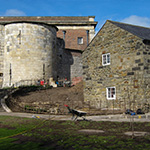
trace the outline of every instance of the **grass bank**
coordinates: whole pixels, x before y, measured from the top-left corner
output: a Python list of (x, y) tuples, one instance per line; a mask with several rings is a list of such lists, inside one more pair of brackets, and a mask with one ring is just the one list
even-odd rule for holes
[[(119, 123), (121, 122), (111, 122), (77, 121), (76, 122), (70, 121), (59, 121), (45, 120), (29, 118), (24, 118), (4, 116), (0, 116), (0, 150), (7, 150), (11, 149), (12, 150), (30, 150), (28, 149), (37, 150), (78, 150), (114, 150), (112, 149), (119, 150), (130, 150), (128, 149), (137, 150), (146, 150), (150, 149), (150, 135), (141, 136), (135, 137), (125, 135), (124, 133), (132, 130), (130, 123), (125, 122)], [(134, 123), (134, 130), (139, 131), (150, 132), (150, 123)], [(79, 131), (85, 129), (89, 129), (83, 133)], [(105, 132), (94, 132), (95, 131), (103, 131)], [(91, 131), (93, 132), (86, 132)]]

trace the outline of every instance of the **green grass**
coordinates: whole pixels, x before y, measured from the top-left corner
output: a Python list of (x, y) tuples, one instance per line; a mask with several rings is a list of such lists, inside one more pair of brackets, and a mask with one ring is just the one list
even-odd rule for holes
[[(28, 149), (37, 150), (66, 150), (114, 150), (112, 149), (119, 150), (130, 150), (128, 149), (137, 150), (146, 150), (150, 149), (150, 135), (142, 137), (135, 137), (133, 138), (129, 136), (124, 135), (124, 132), (131, 131), (130, 123), (106, 122), (82, 121), (75, 121), (77, 122), (69, 121), (57, 121), (28, 118), (11, 117), (5, 116), (0, 116), (0, 150), (21, 150), (19, 149), (26, 150), (30, 150)], [(149, 123), (135, 123), (134, 127), (136, 131), (150, 131), (150, 127)], [(105, 131), (104, 133), (94, 134), (90, 134), (77, 132), (82, 129), (99, 129)]]

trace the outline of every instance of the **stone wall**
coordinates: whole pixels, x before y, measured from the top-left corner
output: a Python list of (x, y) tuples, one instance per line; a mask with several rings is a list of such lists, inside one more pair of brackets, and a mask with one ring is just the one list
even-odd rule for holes
[[(71, 17), (73, 16), (26, 16), (18, 16), (12, 17), (8, 16), (10, 17), (0, 17), (0, 23), (4, 24), (16, 22), (24, 22), (22, 21), (31, 22), (38, 22), (56, 26), (59, 30), (58, 32), (58, 36), (59, 38), (63, 38), (63, 32), (61, 31), (66, 31), (66, 48), (73, 49), (84, 50), (87, 44), (86, 39), (87, 41), (86, 35), (87, 37), (86, 30), (90, 31), (89, 32), (89, 40), (90, 42), (93, 38), (95, 34), (95, 28), (97, 24), (97, 23), (95, 20), (94, 22), (95, 16), (86, 16), (82, 17), (77, 16)], [(77, 41), (77, 37), (83, 37), (84, 39), (84, 43), (80, 45), (78, 45)]]
[(48, 80), (52, 76), (55, 80), (57, 77), (57, 56), (56, 41), (57, 43), (56, 36), (56, 28), (51, 26), (42, 24), (24, 23), (13, 23), (5, 25), (5, 39), (4, 46), (5, 44), (4, 53), (4, 76), (3, 87), (10, 86), (21, 80), (34, 80), (43, 79)]
[(58, 43), (57, 41), (58, 53), (58, 57), (57, 62), (58, 60), (58, 77), (60, 80), (64, 80), (66, 78), (71, 81), (73, 85), (79, 83), (82, 79), (82, 52), (78, 50), (72, 50), (68, 49), (70, 50), (65, 49), (65, 42), (61, 39), (57, 39)]
[[(81, 56), (82, 52), (79, 50), (65, 49), (65, 44), (64, 40), (56, 37), (56, 28), (51, 26), (39, 23), (11, 23), (1, 27), (1, 36), (0, 34), (1, 40), (1, 53), (2, 55), (0, 59), (1, 65), (1, 75), (5, 74), (1, 78), (1, 85), (3, 79), (3, 87), (7, 87), (17, 83), (17, 86), (27, 84), (35, 84), (36, 80), (43, 79), (47, 80), (52, 76), (56, 82), (58, 76), (61, 79), (65, 79), (72, 80), (72, 84), (76, 84), (82, 80), (82, 60)], [(6, 59), (3, 62), (3, 57)], [(3, 68), (4, 65), (4, 70)]]
[[(146, 106), (149, 104), (150, 104), (150, 79), (149, 81), (150, 77), (150, 43), (149, 41), (145, 43), (145, 46), (143, 50), (143, 54), (144, 64), (143, 62), (144, 76), (143, 74), (144, 78), (144, 83), (143, 87), (144, 91), (144, 103), (148, 104)], [(139, 63), (141, 67), (141, 65), (143, 64)]]
[[(81, 55), (82, 51), (86, 48), (87, 44), (92, 40), (95, 34), (95, 28), (97, 23), (94, 16), (76, 17), (65, 16), (65, 17), (38, 16), (30, 17), (20, 17), (0, 17), (0, 50), (2, 55), (4, 54), (5, 61), (3, 63), (3, 57), (4, 56), (0, 56), (0, 88), (3, 81), (3, 87), (10, 86), (19, 81), (22, 80), (23, 85), (26, 81), (31, 83), (38, 79), (42, 79), (43, 78), (47, 80), (49, 77), (53, 77), (55, 81), (59, 75), (62, 78), (67, 78), (75, 84), (82, 80), (82, 64)], [(83, 37), (83, 43), (78, 44), (78, 37)], [(61, 40), (56, 40), (56, 36), (60, 39), (61, 38), (63, 42), (63, 49)], [(59, 29), (56, 35), (56, 28)], [(57, 48), (55, 47), (57, 42)], [(64, 35), (64, 30), (65, 32), (65, 38)]]
[(2, 25), (0, 25), (0, 88), (2, 86), (3, 78), (3, 64), (4, 58), (3, 60), (4, 48), (4, 26)]
[[(143, 43), (143, 40), (128, 32), (118, 27), (111, 23), (108, 20), (91, 43), (86, 49), (83, 54), (83, 68), (84, 90), (84, 100), (90, 103), (90, 106), (96, 108), (100, 109), (100, 111), (105, 110), (113, 111), (119, 110), (123, 112), (127, 109), (131, 109), (136, 110), (139, 108), (145, 108), (149, 103), (150, 105), (150, 100), (148, 94), (150, 92), (149, 87), (150, 85), (146, 76), (149, 77), (149, 60), (148, 58), (150, 53), (150, 49)], [(106, 94), (106, 87), (116, 87), (116, 100), (108, 100)], [(111, 57), (110, 65), (102, 66), (102, 54), (106, 54), (110, 52), (110, 59)]]
[(71, 54), (73, 58), (73, 65), (71, 65), (71, 77), (72, 85), (75, 85), (81, 81), (82, 81), (82, 76), (83, 72), (82, 65), (83, 67), (82, 62), (82, 55), (81, 51), (76, 52), (78, 51), (72, 51)]

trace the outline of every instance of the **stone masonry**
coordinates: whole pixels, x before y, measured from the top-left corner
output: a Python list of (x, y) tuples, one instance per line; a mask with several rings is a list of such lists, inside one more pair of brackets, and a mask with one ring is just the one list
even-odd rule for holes
[(0, 85), (3, 81), (3, 65), (4, 67), (3, 60), (3, 56), (4, 50), (3, 52), (4, 48), (4, 26), (2, 25), (0, 25)]
[[(94, 20), (95, 16), (79, 17), (51, 17), (49, 16), (45, 17), (0, 17), (0, 81), (0, 87), (12, 86), (14, 84), (35, 84), (36, 80), (44, 79), (46, 82), (51, 76), (55, 82), (58, 78), (62, 80), (66, 78), (72, 82), (72, 84), (76, 84), (82, 80), (82, 58), (81, 56), (82, 52), (87, 46), (94, 36), (95, 32), (95, 28), (97, 24)], [(81, 43), (78, 43), (78, 38), (82, 39)], [(56, 34), (57, 28), (58, 30)]]
[[(70, 49), (84, 50), (88, 43), (92, 40), (95, 35), (95, 28), (97, 24), (97, 23), (95, 20), (94, 22), (95, 16), (79, 16), (81, 17), (73, 16), (75, 17), (67, 16), (34, 16), (31, 17), (27, 16), (28, 17), (24, 16), (22, 17), (18, 16), (15, 17), (0, 17), (0, 23), (5, 24), (5, 23), (20, 22), (26, 21), (29, 22), (40, 22), (55, 26), (59, 29), (57, 33), (57, 37), (63, 39), (64, 37), (64, 32), (65, 34), (65, 48)], [(83, 44), (80, 44), (80, 46), (77, 42), (77, 38), (79, 37), (83, 37)], [(88, 37), (88, 42), (87, 40)]]
[[(150, 74), (150, 46), (149, 41), (144, 43), (142, 38), (139, 37), (126, 30), (119, 27), (113, 22), (107, 21), (97, 35), (83, 53), (83, 68), (84, 90), (84, 98), (86, 102), (89, 102), (91, 107), (97, 108), (101, 111), (107, 110), (112, 112), (118, 111), (125, 112), (126, 109), (131, 109), (135, 111), (139, 108), (141, 108), (146, 111), (149, 106), (150, 102), (150, 80), (149, 82)], [(116, 98), (112, 100), (107, 99), (107, 90), (106, 92), (107, 87), (116, 87)], [(110, 65), (103, 66), (102, 62), (102, 55), (110, 53)]]
[(42, 24), (26, 23), (12, 23), (10, 24), (5, 25), (5, 33), (4, 60), (4, 69), (3, 74), (4, 72), (3, 83), (3, 87), (7, 87), (12, 85), (23, 80), (34, 80), (43, 79), (48, 80), (52, 76), (55, 80), (57, 76), (57, 62), (53, 60), (57, 60), (56, 55), (57, 57), (56, 40), (56, 28), (51, 26)]
[(59, 43), (58, 50), (58, 77), (61, 81), (62, 80), (66, 78), (68, 79), (66, 80), (72, 81), (72, 85), (76, 84), (82, 80), (82, 51), (78, 50), (73, 50), (69, 49), (69, 50), (64, 48), (64, 43), (65, 45), (64, 41), (59, 39), (58, 45)]

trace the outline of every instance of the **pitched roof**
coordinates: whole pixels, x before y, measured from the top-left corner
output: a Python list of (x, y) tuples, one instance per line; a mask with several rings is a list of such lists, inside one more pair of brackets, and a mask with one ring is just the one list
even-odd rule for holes
[(131, 33), (143, 39), (150, 40), (150, 28), (148, 28), (140, 26), (133, 25), (124, 23), (117, 22), (108, 20), (109, 21), (113, 24)]

